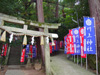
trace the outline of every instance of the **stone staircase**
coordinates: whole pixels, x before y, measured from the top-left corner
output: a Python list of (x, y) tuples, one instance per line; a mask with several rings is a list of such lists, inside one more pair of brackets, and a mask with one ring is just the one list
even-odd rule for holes
[(17, 46), (15, 47), (11, 46), (11, 48), (8, 61), (8, 65), (20, 65), (20, 61), (21, 53), (21, 46)]

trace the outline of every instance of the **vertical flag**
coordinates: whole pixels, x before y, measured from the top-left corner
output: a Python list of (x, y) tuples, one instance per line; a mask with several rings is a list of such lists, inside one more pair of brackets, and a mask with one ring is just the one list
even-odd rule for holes
[(2, 52), (1, 56), (4, 56), (4, 50), (5, 52), (4, 48), (4, 44), (2, 47)]
[(52, 46), (52, 52), (54, 52), (54, 46)]
[(26, 48), (25, 57), (28, 57), (29, 49), (29, 44), (25, 46), (27, 47)]
[(33, 49), (32, 53), (33, 51), (32, 56), (34, 58), (35, 58), (37, 54), (36, 44), (35, 46), (34, 44), (32, 51)]
[(67, 36), (66, 42), (67, 40), (67, 54), (70, 54), (70, 45), (69, 41), (70, 37), (69, 39), (69, 33)]
[(96, 47), (95, 34), (95, 29), (94, 22), (94, 18), (84, 17), (84, 53), (87, 54), (96, 54)]
[(7, 52), (7, 44), (5, 44), (4, 47), (4, 56), (6, 56)]
[(76, 55), (80, 55), (81, 53), (81, 52), (80, 39), (79, 32), (79, 28), (74, 28), (76, 29), (72, 29), (73, 36), (74, 48), (74, 54)]
[(70, 50), (70, 54), (74, 54), (74, 48), (73, 37), (72, 30), (69, 30), (69, 40)]
[(84, 54), (84, 27), (83, 27), (79, 29), (80, 38), (81, 48), (81, 58), (86, 58), (86, 54)]
[[(33, 47), (34, 46), (30, 45), (30, 50), (31, 54), (33, 53)], [(32, 54), (31, 57), (32, 58), (33, 55)]]
[(56, 40), (54, 40), (55, 46), (54, 45), (54, 50), (56, 50)]
[(64, 54), (68, 53), (67, 52), (67, 36), (65, 36), (64, 39)]
[(52, 52), (52, 43), (50, 41), (49, 45), (50, 51), (50, 55)]
[(22, 51), (21, 58), (20, 62), (24, 62), (25, 54), (25, 47)]

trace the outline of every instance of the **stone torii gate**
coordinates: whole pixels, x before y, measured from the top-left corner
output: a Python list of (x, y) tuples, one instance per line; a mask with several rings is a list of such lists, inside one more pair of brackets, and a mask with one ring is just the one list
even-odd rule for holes
[[(53, 41), (53, 38), (58, 38), (58, 35), (53, 33), (48, 33), (48, 29), (59, 29), (57, 28), (61, 25), (59, 24), (53, 24), (53, 25), (48, 23), (44, 23), (42, 24), (41, 22), (41, 26), (39, 23), (35, 23), (31, 22), (27, 25), (26, 26), (25, 21), (17, 19), (16, 17), (11, 16), (0, 13), (0, 29), (5, 30), (6, 31), (11, 34), (12, 33), (15, 35), (21, 35), (19, 36), (25, 35), (37, 37), (39, 37), (43, 36), (44, 38), (44, 43), (45, 57), (45, 63), (46, 71), (46, 75), (51, 75), (50, 64), (50, 53), (49, 46), (49, 42), (48, 38), (51, 38)], [(23, 28), (18, 28), (6, 26), (4, 26), (4, 22), (7, 22), (15, 24), (24, 25)], [(36, 31), (32, 30), (28, 30), (28, 25), (39, 28), (43, 28), (44, 30), (44, 32)], [(0, 30), (0, 34), (1, 34), (1, 30)]]

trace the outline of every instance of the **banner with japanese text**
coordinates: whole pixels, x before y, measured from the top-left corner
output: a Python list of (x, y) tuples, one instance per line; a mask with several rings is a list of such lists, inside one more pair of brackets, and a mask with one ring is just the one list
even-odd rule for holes
[(31, 58), (33, 57), (32, 52), (33, 54), (33, 45), (30, 45), (30, 46)]
[(22, 49), (21, 59), (20, 62), (24, 62), (25, 56), (25, 49), (26, 48)]
[(74, 28), (76, 29), (72, 29), (73, 38), (74, 48), (74, 54), (77, 55), (81, 55), (81, 48), (80, 41), (79, 28)]
[(95, 35), (95, 31), (94, 18), (84, 17), (84, 53), (87, 54), (96, 54), (96, 46)]
[(64, 54), (68, 53), (67, 52), (67, 36), (65, 36), (64, 39)]
[(69, 39), (69, 34), (67, 34), (67, 40), (66, 38), (67, 44), (67, 54), (70, 54), (70, 42), (69, 44), (70, 37)]
[(6, 56), (7, 52), (7, 44), (4, 44), (2, 47), (2, 51), (1, 56)]
[(5, 49), (4, 51), (5, 47), (4, 49), (5, 45), (2, 46), (2, 51), (1, 56), (4, 56), (4, 53)]
[(52, 53), (52, 43), (51, 42), (49, 43), (50, 53)]
[(29, 44), (25, 46), (27, 47), (26, 48), (25, 57), (28, 57), (29, 49)]
[(69, 30), (69, 40), (70, 50), (70, 54), (74, 54), (74, 48), (73, 37), (72, 30)]
[(79, 29), (80, 38), (81, 48), (81, 58), (86, 58), (86, 54), (84, 54), (84, 27), (83, 27)]
[(37, 55), (37, 50), (36, 45), (33, 45), (33, 52), (32, 50), (33, 54), (32, 53), (33, 56), (31, 57), (35, 58)]

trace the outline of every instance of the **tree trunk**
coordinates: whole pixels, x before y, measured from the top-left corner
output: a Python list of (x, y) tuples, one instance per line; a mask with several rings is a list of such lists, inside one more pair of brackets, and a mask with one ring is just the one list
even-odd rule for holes
[(62, 11), (62, 15), (65, 19), (66, 17), (66, 15), (64, 11), (64, 7), (63, 5)]
[(97, 44), (98, 56), (100, 56), (100, 0), (88, 0), (90, 11), (90, 15), (91, 17), (95, 17), (96, 29), (97, 40)]
[(58, 0), (57, 0), (56, 9), (55, 17), (58, 18)]
[[(37, 0), (37, 10), (38, 22), (44, 23), (42, 22), (44, 22), (44, 18), (43, 7), (42, 2), (43, 4), (43, 0)], [(39, 46), (41, 45), (37, 46), (41, 48), (42, 56), (42, 62), (44, 66), (45, 57), (44, 54), (44, 46)], [(39, 27), (39, 31), (44, 32), (44, 29), (40, 28)]]

